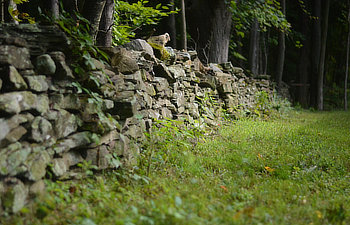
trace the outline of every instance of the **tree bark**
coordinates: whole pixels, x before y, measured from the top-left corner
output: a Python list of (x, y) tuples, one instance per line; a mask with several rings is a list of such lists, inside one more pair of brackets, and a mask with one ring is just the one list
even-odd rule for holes
[(58, 0), (50, 0), (50, 10), (52, 14), (52, 16), (55, 20), (56, 19), (59, 17), (59, 4)]
[(82, 14), (90, 23), (90, 33), (94, 41), (96, 40), (97, 34), (99, 27), (100, 21), (102, 16), (103, 10), (107, 0), (85, 0), (82, 12)]
[(184, 0), (181, 0), (181, 45), (181, 49), (187, 50), (187, 32), (186, 21), (185, 4)]
[[(169, 33), (171, 38), (169, 45), (173, 47), (175, 49), (177, 48), (176, 31), (176, 25), (175, 14), (170, 14), (168, 18), (168, 27), (170, 27)], [(170, 0), (169, 2), (171, 6), (170, 5), (170, 10), (173, 11), (175, 10), (174, 3), (175, 5), (174, 0)]]
[(259, 46), (259, 25), (257, 19), (255, 19), (252, 25), (250, 35), (250, 40), (249, 59), (249, 63), (250, 69), (253, 75), (257, 75), (259, 70)]
[(187, 18), (189, 30), (192, 40), (195, 44), (196, 49), (200, 58), (207, 62), (223, 63), (228, 61), (228, 52), (230, 39), (232, 20), (232, 14), (226, 0), (220, 0), (216, 1), (208, 0), (195, 0), (191, 1), (187, 1), (192, 4), (187, 4), (188, 11), (187, 12)]
[(317, 82), (319, 71), (319, 67), (321, 48), (321, 21), (320, 23), (321, 17), (321, 0), (314, 0), (313, 3), (313, 14), (316, 18), (317, 19), (313, 19), (312, 36), (312, 45), (311, 66), (312, 72), (311, 70), (310, 95), (310, 105), (313, 107), (317, 107)]
[[(280, 88), (282, 87), (282, 80), (284, 67), (285, 55), (285, 35), (283, 31), (280, 31), (278, 39), (278, 52), (276, 68), (276, 77), (277, 87)], [(286, 14), (286, 2), (285, 0), (281, 0), (282, 11), (285, 16)]]
[(301, 14), (302, 21), (301, 19), (302, 27), (302, 31), (301, 31), (305, 38), (305, 40), (302, 47), (301, 52), (299, 63), (299, 81), (300, 85), (299, 90), (299, 95), (298, 100), (302, 107), (307, 108), (309, 103), (309, 86), (308, 86), (310, 66), (310, 44), (311, 46), (310, 37), (310, 27), (309, 18), (307, 14), (301, 11), (302, 15)]
[(115, 8), (114, 0), (106, 0), (106, 3), (103, 11), (102, 16), (99, 27), (99, 29), (97, 37), (96, 44), (100, 46), (109, 47), (112, 45), (112, 28), (114, 21), (114, 17), (113, 19)]
[(322, 34), (321, 49), (319, 66), (319, 70), (317, 86), (317, 106), (318, 110), (323, 110), (323, 92), (324, 72), (325, 59), (326, 49), (328, 28), (328, 26), (329, 8), (330, 0), (325, 0), (324, 13), (322, 17)]
[(347, 43), (346, 60), (345, 81), (344, 79), (344, 110), (347, 111), (348, 109), (347, 92), (348, 72), (349, 74), (349, 59), (350, 41), (350, 4), (348, 0), (349, 9), (348, 14), (348, 30)]

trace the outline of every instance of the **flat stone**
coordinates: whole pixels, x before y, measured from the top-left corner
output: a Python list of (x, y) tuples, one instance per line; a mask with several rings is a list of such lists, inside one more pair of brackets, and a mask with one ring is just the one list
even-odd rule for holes
[(27, 48), (12, 46), (14, 45), (0, 45), (0, 65), (13, 65), (15, 68), (20, 69), (29, 69), (33, 68), (30, 58), (29, 50)]
[(35, 65), (36, 71), (40, 74), (51, 75), (55, 74), (56, 70), (56, 66), (54, 61), (51, 57), (51, 56), (47, 54), (43, 54), (43, 55), (38, 56), (35, 61)]
[(65, 159), (61, 158), (56, 158), (52, 160), (52, 171), (55, 176), (58, 177), (62, 176), (68, 171), (69, 167), (68, 163)]
[(35, 196), (43, 195), (45, 192), (45, 182), (43, 180), (39, 180), (37, 181), (30, 186), (29, 191), (30, 196), (36, 197)]
[(181, 77), (185, 77), (186, 75), (185, 71), (181, 65), (170, 65), (172, 66), (168, 66), (168, 69), (174, 78), (177, 79)]
[(38, 76), (26, 76), (25, 78), (28, 84), (30, 89), (37, 92), (46, 92), (49, 88), (49, 84), (48, 84), (46, 76), (40, 75)]
[(135, 39), (130, 42), (123, 45), (123, 47), (124, 47), (128, 50), (143, 51), (147, 53), (152, 56), (152, 55), (154, 56), (153, 48), (144, 40), (140, 39)]
[(84, 160), (82, 156), (78, 152), (74, 151), (70, 151), (68, 152), (63, 154), (62, 158), (67, 162), (67, 165), (68, 167), (76, 165)]
[(62, 109), (57, 112), (57, 117), (55, 118), (54, 127), (55, 134), (58, 139), (65, 137), (73, 133), (77, 130), (79, 122), (77, 117), (73, 114), (72, 114), (65, 110)]
[(96, 141), (94, 140), (91, 132), (85, 131), (83, 132), (73, 134), (62, 140), (57, 142), (57, 143), (53, 148), (54, 151), (58, 154), (65, 153), (63, 152), (68, 152), (69, 150), (90, 145), (92, 143)]

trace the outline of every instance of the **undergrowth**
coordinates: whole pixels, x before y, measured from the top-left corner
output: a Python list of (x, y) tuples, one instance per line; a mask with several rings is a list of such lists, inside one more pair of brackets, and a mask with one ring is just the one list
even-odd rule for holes
[(143, 150), (143, 156), (138, 166), (130, 169), (107, 171), (90, 176), (86, 180), (57, 182), (47, 181), (47, 193), (37, 199), (33, 207), (24, 209), (19, 215), (0, 219), (0, 224), (182, 224), (344, 224), (350, 224), (350, 187), (349, 183), (350, 161), (350, 140), (349, 136), (350, 122), (350, 114), (342, 112), (327, 112), (321, 113), (298, 111), (286, 117), (267, 121), (261, 120), (243, 119), (221, 128), (216, 136), (208, 138), (193, 128), (186, 130), (181, 129), (171, 121), (166, 122), (167, 129), (160, 129), (149, 136), (149, 143)]

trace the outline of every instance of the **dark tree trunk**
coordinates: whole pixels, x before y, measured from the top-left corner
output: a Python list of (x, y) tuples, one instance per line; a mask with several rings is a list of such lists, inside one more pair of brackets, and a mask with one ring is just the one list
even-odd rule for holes
[(63, 8), (63, 9), (67, 12), (73, 17), (75, 17), (75, 12), (79, 12), (78, 5), (78, 0), (62, 0)]
[[(285, 35), (283, 31), (280, 31), (278, 39), (278, 52), (276, 68), (276, 77), (277, 87), (280, 88), (281, 88), (282, 84), (282, 80), (284, 67), (285, 55)], [(285, 0), (281, 0), (282, 11), (285, 16), (286, 13), (286, 2)]]
[(302, 107), (307, 108), (309, 103), (309, 85), (308, 83), (309, 79), (310, 59), (309, 54), (310, 56), (310, 27), (309, 18), (307, 14), (303, 12), (300, 13), (302, 13), (301, 17), (302, 19), (301, 24), (302, 22), (302, 33), (306, 39), (302, 46), (300, 58), (299, 63), (299, 86), (298, 84), (299, 91), (299, 95), (298, 100)]
[(344, 110), (347, 111), (348, 109), (347, 92), (348, 75), (349, 71), (349, 59), (350, 41), (350, 5), (348, 0), (349, 9), (348, 14), (348, 32), (347, 43), (346, 60), (345, 81), (344, 79)]
[(250, 40), (249, 59), (249, 63), (250, 69), (253, 75), (257, 75), (259, 71), (259, 38), (260, 34), (259, 33), (259, 25), (257, 20), (255, 19), (252, 25), (250, 35)]
[[(175, 49), (177, 48), (176, 31), (176, 25), (175, 14), (170, 14), (168, 18), (168, 26), (170, 29), (168, 33), (170, 34), (170, 38), (171, 38), (169, 45), (173, 47)], [(170, 0), (169, 2), (171, 5), (170, 10), (173, 11), (175, 10), (174, 4), (174, 0)]]
[(98, 31), (101, 18), (103, 11), (105, 5), (107, 0), (85, 0), (82, 12), (82, 14), (90, 23), (90, 33), (94, 41), (96, 38)]
[(314, 0), (313, 3), (313, 14), (316, 18), (317, 19), (313, 19), (312, 36), (312, 48), (311, 61), (312, 67), (310, 87), (310, 105), (313, 107), (317, 107), (317, 83), (319, 71), (319, 67), (321, 48), (321, 20), (320, 22), (321, 16), (321, 0)]
[(56, 19), (59, 17), (59, 1), (57, 0), (50, 0), (50, 2), (49, 9), (51, 13), (53, 18)]
[(181, 49), (187, 50), (187, 34), (186, 21), (185, 4), (184, 0), (181, 0), (181, 45)]
[(330, 0), (325, 0), (324, 13), (322, 17), (322, 34), (321, 49), (319, 67), (319, 72), (317, 84), (317, 106), (318, 110), (323, 110), (323, 92), (324, 72), (325, 59), (326, 51), (327, 36), (328, 30), (328, 24), (329, 8)]
[(228, 53), (232, 20), (232, 14), (229, 9), (229, 6), (225, 0), (211, 1), (213, 0), (194, 0), (189, 2), (192, 4), (187, 4), (188, 8), (187, 19), (189, 27), (189, 32), (196, 47), (196, 49), (201, 59), (207, 62), (213, 62), (220, 63), (228, 61)]
[(114, 0), (107, 0), (105, 5), (100, 23), (99, 27), (99, 31), (97, 37), (96, 44), (100, 46), (110, 47), (112, 44), (112, 26), (114, 22), (114, 17), (113, 19), (115, 8)]

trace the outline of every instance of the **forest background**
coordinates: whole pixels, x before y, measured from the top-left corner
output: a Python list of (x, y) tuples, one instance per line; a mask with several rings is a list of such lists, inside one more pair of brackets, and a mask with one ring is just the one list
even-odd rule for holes
[[(195, 49), (204, 63), (220, 63), (231, 61), (234, 65), (242, 67), (253, 76), (270, 75), (280, 90), (285, 86), (289, 88), (294, 105), (321, 110), (337, 109), (342, 108), (347, 109), (348, 88), (348, 79), (350, 8), (349, 1), (341, 0), (278, 0), (260, 0), (256, 1), (246, 0), (229, 1), (225, 0), (165, 0), (141, 1), (131, 0), (127, 1), (111, 0), (29, 0), (2, 0), (1, 21), (22, 21), (42, 23), (48, 15), (57, 20), (71, 16), (79, 24), (87, 20), (89, 24), (89, 30), (93, 41), (98, 45), (102, 46), (121, 45), (134, 38), (147, 38), (153, 35), (158, 35), (166, 32), (170, 34), (171, 40), (168, 45), (177, 49)], [(5, 12), (8, 7), (10, 13)]]

